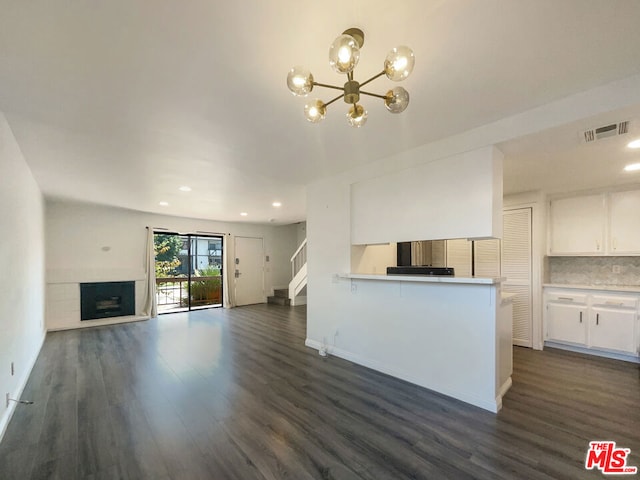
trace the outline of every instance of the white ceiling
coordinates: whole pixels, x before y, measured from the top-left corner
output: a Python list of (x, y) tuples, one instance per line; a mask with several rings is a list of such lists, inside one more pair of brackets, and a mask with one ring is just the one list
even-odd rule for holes
[[(640, 139), (640, 105), (584, 119), (567, 125), (518, 138), (499, 144), (498, 148), (505, 154), (504, 171), (504, 193), (509, 194), (527, 191), (543, 190), (550, 194), (632, 184), (640, 184), (640, 171), (626, 172), (624, 166), (634, 163), (640, 163), (640, 149), (631, 149), (626, 146), (631, 140)], [(582, 133), (588, 129), (609, 125), (620, 121), (630, 121), (628, 133), (603, 139), (588, 143), (584, 142)]]
[[(74, 199), (154, 212), (231, 221), (290, 223), (305, 219), (305, 186), (311, 180), (440, 139), (591, 88), (640, 73), (640, 2), (621, 0), (411, 0), (399, 2), (370, 1), (246, 0), (241, 2), (152, 0), (68, 1), (60, 0), (0, 1), (0, 110), (4, 112), (45, 196)], [(411, 105), (402, 115), (390, 115), (378, 99), (363, 99), (370, 121), (359, 131), (346, 125), (344, 103), (331, 105), (326, 121), (314, 126), (303, 119), (304, 100), (291, 96), (285, 85), (287, 70), (298, 63), (308, 66), (320, 82), (343, 83), (326, 63), (330, 41), (351, 25), (362, 28), (367, 36), (355, 77), (360, 81), (380, 71), (387, 50), (402, 43), (414, 48), (417, 66), (405, 84), (411, 95)], [(533, 176), (533, 167), (557, 168), (550, 156), (537, 165), (536, 141), (523, 139), (521, 144), (506, 144), (505, 192), (547, 188), (559, 188), (560, 175), (541, 169)], [(370, 90), (383, 93), (393, 84), (384, 77), (371, 84)], [(319, 98), (331, 99), (334, 92), (318, 89)], [(177, 191), (182, 184), (192, 186), (190, 194)], [(284, 202), (279, 210), (270, 205), (275, 199)], [(157, 205), (164, 199), (170, 207)]]

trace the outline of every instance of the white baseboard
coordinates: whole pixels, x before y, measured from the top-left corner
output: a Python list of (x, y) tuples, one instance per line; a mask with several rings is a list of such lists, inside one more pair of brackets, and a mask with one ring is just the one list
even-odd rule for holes
[[(20, 399), (37, 360), (46, 336), (46, 331), (43, 331), (37, 350), (30, 361), (29, 365), (19, 383), (16, 392), (9, 392), (11, 398)], [(18, 404), (14, 402), (10, 402), (9, 406), (0, 419), (0, 442), (2, 442), (4, 435)], [(3, 393), (2, 401), (5, 401)]]
[(631, 354), (619, 353), (603, 351), (595, 349), (559, 343), (551, 341), (545, 341), (544, 344), (545, 347), (555, 348), (579, 353), (625, 361), (633, 363), (640, 363), (640, 356)]
[(512, 385), (512, 379), (510, 376), (503, 384), (500, 388), (497, 395), (496, 400), (497, 410), (499, 411), (502, 407), (502, 400), (507, 391), (509, 390)]
[[(499, 404), (497, 399), (488, 401), (470, 394), (452, 389), (445, 386), (441, 386), (437, 389), (430, 385), (426, 385), (416, 378), (388, 367), (378, 362), (338, 348), (334, 346), (325, 345), (329, 356), (335, 356), (403, 380), (422, 387), (451, 397), (497, 414), (501, 406), (501, 397)], [(320, 342), (307, 338), (305, 341), (305, 346), (318, 350), (324, 345)], [(507, 381), (510, 382), (511, 378)]]
[(83, 321), (71, 325), (48, 327), (47, 331), (53, 332), (54, 331), (59, 331), (92, 327), (135, 322), (149, 320), (150, 316), (127, 316), (125, 317), (113, 317), (109, 319), (99, 320), (91, 320)]

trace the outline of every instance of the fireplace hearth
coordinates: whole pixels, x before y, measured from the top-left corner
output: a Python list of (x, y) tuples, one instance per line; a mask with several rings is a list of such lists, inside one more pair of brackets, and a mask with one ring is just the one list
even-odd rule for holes
[(135, 281), (127, 281), (125, 282), (111, 282), (81, 283), (81, 321), (135, 315)]

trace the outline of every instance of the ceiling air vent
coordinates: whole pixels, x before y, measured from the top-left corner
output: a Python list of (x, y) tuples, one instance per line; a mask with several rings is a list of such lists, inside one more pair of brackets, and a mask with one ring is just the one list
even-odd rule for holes
[(629, 132), (629, 121), (624, 121), (622, 122), (614, 123), (586, 130), (587, 131), (582, 132), (582, 139), (586, 144), (607, 138), (625, 134)]

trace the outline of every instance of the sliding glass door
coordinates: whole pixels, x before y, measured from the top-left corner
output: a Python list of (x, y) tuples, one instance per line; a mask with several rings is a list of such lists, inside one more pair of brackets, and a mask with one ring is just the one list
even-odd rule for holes
[(222, 237), (213, 237), (189, 236), (190, 265), (189, 296), (189, 309), (206, 308), (214, 306), (220, 306), (222, 302)]
[(154, 233), (154, 239), (156, 278), (156, 291), (159, 313), (169, 313), (222, 306), (223, 299), (222, 282), (222, 258), (223, 240), (221, 236), (182, 235), (171, 233)]

